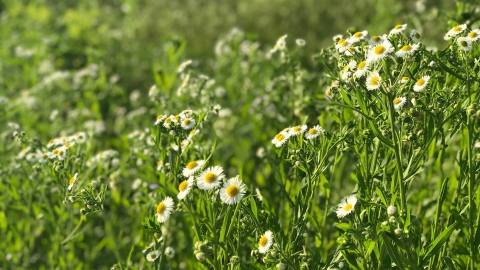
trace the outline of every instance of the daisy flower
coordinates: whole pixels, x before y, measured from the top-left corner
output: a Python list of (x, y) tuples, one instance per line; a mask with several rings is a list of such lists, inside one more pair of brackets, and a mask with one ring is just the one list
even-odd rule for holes
[(185, 168), (183, 169), (182, 173), (185, 177), (189, 177), (193, 175), (199, 170), (200, 170), (205, 163), (205, 161), (203, 160), (196, 160), (198, 161), (193, 161), (189, 162)]
[(180, 122), (181, 120), (181, 119), (180, 115), (174, 115), (176, 116), (171, 115), (170, 117), (172, 122), (175, 123), (175, 124)]
[(259, 201), (263, 201), (263, 197), (259, 189), (257, 188), (255, 188), (255, 194), (257, 198)]
[(159, 223), (163, 223), (167, 221), (169, 218), (174, 208), (174, 202), (172, 198), (168, 197), (166, 197), (163, 201), (158, 204), (156, 208), (156, 213), (155, 215)]
[(78, 173), (75, 173), (73, 177), (69, 180), (69, 183), (68, 190), (71, 190), (73, 187), (74, 183), (77, 179), (78, 175)]
[(334, 36), (333, 35), (332, 39), (335, 43), (336, 42), (342, 39), (343, 37), (343, 35), (339, 34)]
[(401, 49), (396, 52), (396, 56), (399, 57), (403, 57), (411, 55), (417, 50), (418, 50), (419, 46), (418, 44), (415, 44), (411, 45), (404, 45)]
[(282, 51), (286, 49), (286, 41), (287, 35), (282, 35), (277, 41), (273, 49), (270, 50), (270, 53), (273, 53), (279, 50)]
[(66, 153), (68, 148), (66, 148), (62, 146), (63, 147), (60, 147), (54, 150), (54, 151), (57, 150), (55, 154), (56, 154), (56, 157), (60, 160), (65, 160), (66, 156)]
[(473, 42), (479, 39), (480, 37), (480, 30), (478, 29), (473, 29), (467, 36), (468, 39), (472, 42)]
[(159, 125), (168, 117), (165, 115), (158, 115), (154, 124), (155, 125)]
[(261, 236), (258, 242), (259, 247), (258, 249), (260, 253), (264, 254), (268, 252), (273, 243), (273, 233), (269, 230), (268, 230)]
[(296, 39), (295, 41), (297, 46), (302, 47), (306, 45), (306, 41), (302, 39)]
[(388, 41), (383, 41), (383, 42), (375, 46), (371, 47), (368, 53), (367, 60), (367, 62), (373, 63), (374, 62), (381, 60), (387, 56), (388, 54), (394, 50), (390, 42)]
[(289, 131), (291, 136), (295, 136), (301, 134), (305, 132), (307, 128), (307, 125), (303, 125), (301, 126), (295, 126), (291, 128), (290, 129)]
[(246, 189), (244, 184), (239, 180), (239, 176), (235, 176), (237, 177), (232, 178), (225, 182), (223, 186), (220, 190), (220, 198), (223, 203), (231, 205), (238, 203), (243, 197), (245, 195)]
[(398, 25), (397, 25), (390, 31), (389, 36), (398, 34), (402, 32), (407, 28), (407, 24), (400, 24)]
[(355, 195), (351, 195), (347, 197), (338, 205), (336, 212), (337, 216), (340, 218), (342, 218), (346, 216), (353, 211), (354, 211), (355, 204), (357, 203), (357, 199)]
[(307, 130), (309, 131), (305, 133), (305, 138), (310, 140), (315, 138), (319, 136), (323, 133), (323, 129), (318, 125), (317, 125)]
[(195, 125), (196, 124), (194, 119), (192, 118), (186, 118), (181, 121), (181, 127), (186, 130), (188, 130), (194, 127)]
[(31, 153), (27, 154), (25, 158), (26, 160), (27, 161), (32, 162), (36, 162), (38, 159), (38, 155), (35, 153)]
[(166, 117), (164, 121), (163, 125), (166, 129), (170, 129), (170, 128), (172, 124), (172, 122), (173, 122), (171, 117)]
[(290, 133), (285, 131), (281, 131), (283, 132), (278, 133), (271, 142), (278, 148), (279, 148), (289, 139), (290, 135)]
[(354, 77), (360, 78), (365, 75), (365, 74), (368, 69), (368, 65), (366, 61), (363, 61), (358, 64), (357, 69), (354, 74), (356, 76)]
[(379, 45), (384, 42), (384, 41), (388, 39), (384, 36), (372, 36), (368, 41), (369, 45), (371, 46), (375, 46)]
[(399, 82), (403, 84), (408, 82), (409, 80), (409, 78), (405, 76), (403, 76)]
[(49, 160), (50, 156), (49, 153), (41, 153), (40, 155), (39, 153), (38, 160), (41, 163), (45, 163)]
[(146, 257), (149, 262), (153, 262), (158, 259), (159, 255), (159, 251), (158, 250), (154, 250), (156, 251), (149, 252)]
[(456, 40), (458, 41), (456, 41), (459, 47), (460, 48), (464, 51), (470, 51), (472, 47), (472, 43), (468, 37), (461, 37)]
[(430, 78), (430, 76), (424, 76), (418, 80), (415, 84), (413, 88), (413, 89), (415, 92), (419, 92), (423, 90), (427, 85)]
[(175, 254), (175, 250), (171, 247), (169, 246), (165, 248), (164, 254), (169, 258), (173, 258)]
[(157, 171), (161, 171), (163, 167), (163, 161), (159, 160), (157, 163), (156, 169)]
[(337, 87), (339, 86), (340, 82), (337, 80), (336, 80), (332, 82), (331, 85), (332, 88)]
[(378, 89), (381, 85), (382, 80), (378, 72), (376, 71), (374, 71), (370, 73), (366, 80), (366, 86), (368, 90), (373, 90)]
[(201, 173), (196, 180), (197, 185), (199, 189), (205, 190), (209, 190), (214, 189), (220, 186), (225, 176), (224, 177), (224, 172), (222, 167), (218, 166), (213, 166), (215, 167), (210, 167)]
[(421, 36), (416, 29), (415, 29), (410, 32), (410, 36), (411, 40), (415, 43), (419, 43), (421, 40)]
[(146, 253), (144, 252), (148, 251), (148, 249), (152, 248), (155, 244), (155, 242), (151, 242), (148, 246), (145, 246), (144, 251), (143, 249), (142, 253)]
[(448, 31), (444, 37), (445, 40), (448, 40), (462, 32), (466, 29), (466, 24), (464, 24), (456, 26)]
[(398, 97), (393, 100), (394, 108), (396, 110), (398, 110), (404, 106), (406, 102), (406, 98), (404, 97)]
[(326, 99), (332, 99), (334, 95), (334, 94), (331, 89), (332, 88), (328, 87), (325, 92), (325, 95)]
[(177, 197), (179, 200), (183, 200), (188, 195), (194, 184), (194, 179), (192, 175), (188, 180), (183, 180), (185, 181), (181, 182), (178, 188), (179, 190), (179, 194), (178, 192)]
[(340, 43), (337, 43), (337, 46), (336, 46), (339, 52), (342, 53), (349, 49), (352, 45), (352, 43), (347, 39), (348, 40), (344, 40)]
[(368, 31), (364, 31), (360, 32), (357, 32), (353, 34), (350, 38), (351, 43), (355, 43), (360, 41), (364, 39), (368, 34)]

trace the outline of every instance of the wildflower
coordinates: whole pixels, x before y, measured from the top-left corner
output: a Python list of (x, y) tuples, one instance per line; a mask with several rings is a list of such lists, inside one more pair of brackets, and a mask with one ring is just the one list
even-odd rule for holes
[(398, 110), (404, 106), (406, 102), (406, 98), (404, 97), (398, 97), (393, 100), (394, 108), (396, 110)]
[(368, 31), (364, 31), (360, 32), (357, 32), (353, 34), (350, 38), (351, 43), (355, 43), (360, 41), (364, 39), (368, 34)]
[(157, 171), (161, 171), (163, 167), (163, 161), (159, 160), (157, 163), (156, 169)]
[(359, 53), (359, 51), (358, 47), (351, 47), (346, 50), (345, 51), (345, 55), (347, 56), (351, 56), (355, 55), (358, 51)]
[(154, 124), (155, 125), (159, 125), (165, 120), (167, 116), (165, 115), (158, 115)]
[(283, 131), (279, 133), (273, 138), (271, 142), (278, 148), (280, 148), (289, 138), (291, 133)]
[(181, 182), (178, 188), (179, 190), (179, 194), (178, 192), (177, 197), (179, 200), (183, 200), (188, 195), (194, 184), (194, 179), (191, 175), (188, 180), (183, 180), (185, 181)]
[(183, 62), (182, 62), (178, 68), (177, 71), (179, 73), (183, 73), (186, 68), (190, 65), (192, 64), (192, 60), (187, 60)]
[(68, 190), (71, 190), (73, 187), (74, 183), (77, 179), (78, 175), (78, 173), (75, 173), (73, 177), (69, 180), (69, 183)]
[(270, 53), (273, 53), (279, 50), (282, 51), (284, 51), (286, 48), (286, 41), (287, 35), (282, 35), (277, 41), (273, 49), (270, 50)]
[(403, 84), (404, 83), (408, 82), (409, 78), (405, 76), (403, 76), (399, 82)]
[(170, 129), (170, 128), (172, 124), (172, 119), (170, 117), (166, 117), (168, 118), (165, 118), (163, 125), (165, 128)]
[(257, 198), (259, 201), (263, 201), (263, 197), (259, 189), (257, 188), (255, 188), (255, 194)]
[[(54, 153), (55, 153), (57, 158), (60, 160), (64, 160), (66, 157), (66, 153), (68, 148), (62, 146), (54, 150)], [(56, 150), (56, 153), (55, 151)]]
[(168, 197), (166, 197), (163, 201), (158, 204), (156, 208), (156, 213), (155, 215), (159, 223), (163, 223), (167, 221), (169, 218), (174, 207), (174, 203), (172, 198)]
[(315, 126), (309, 129), (310, 130), (306, 133), (305, 134), (305, 138), (311, 140), (319, 136), (323, 133), (323, 129), (318, 125)]
[(474, 145), (475, 148), (480, 148), (480, 142), (476, 142)]
[(384, 36), (372, 36), (368, 41), (369, 45), (371, 46), (375, 46), (379, 45), (385, 41), (386, 39), (386, 37)]
[(171, 247), (170, 246), (166, 247), (164, 254), (169, 258), (173, 258), (175, 254), (175, 250)]
[(466, 29), (466, 24), (464, 24), (456, 26), (448, 31), (444, 37), (445, 40), (448, 40), (462, 32)]
[(182, 173), (185, 177), (189, 177), (193, 175), (199, 170), (200, 170), (205, 163), (205, 161), (203, 160), (196, 160), (198, 161), (193, 161), (189, 162), (185, 168), (183, 169)]
[(21, 159), (25, 158), (26, 154), (30, 152), (31, 148), (32, 147), (28, 146), (24, 148), (18, 153), (17, 158), (17, 159)]
[(306, 45), (306, 41), (302, 39), (296, 39), (296, 41), (295, 41), (297, 45), (297, 46), (302, 47)]
[(346, 40), (342, 40), (344, 39), (340, 40), (339, 39), (339, 43), (338, 41), (336, 47), (339, 52), (342, 53), (349, 49), (350, 48), (352, 44), (348, 39)]
[(151, 242), (148, 246), (146, 246), (142, 252), (142, 253), (146, 253), (144, 252), (148, 251), (148, 249), (152, 248), (155, 244), (155, 242)]
[(273, 243), (273, 233), (269, 230), (268, 230), (261, 236), (258, 243), (259, 247), (258, 249), (260, 253), (264, 254), (268, 252)]
[(392, 216), (396, 214), (397, 210), (398, 209), (394, 206), (388, 206), (387, 209), (387, 214), (390, 216)]
[(148, 96), (150, 97), (154, 97), (158, 95), (159, 93), (159, 91), (157, 87), (155, 86), (157, 85), (154, 85), (150, 87), (148, 92)]
[(473, 42), (479, 39), (480, 37), (480, 30), (478, 29), (474, 29), (467, 35), (467, 39), (468, 39), (472, 42)]
[(305, 132), (307, 128), (307, 125), (303, 125), (301, 126), (295, 126), (291, 128), (290, 127), (289, 133), (290, 131), (290, 136), (295, 136)]
[(181, 119), (180, 115), (174, 115), (176, 116), (171, 115), (170, 117), (172, 122), (176, 124), (177, 123), (179, 123)]
[(368, 53), (367, 62), (373, 63), (374, 62), (381, 60), (386, 57), (389, 53), (393, 51), (393, 47), (389, 41), (383, 41), (382, 43), (372, 47), (371, 48)]
[(368, 77), (367, 76), (366, 82), (366, 86), (368, 90), (373, 90), (378, 89), (381, 85), (382, 80), (378, 72), (376, 71), (373, 72), (372, 71)]
[(181, 121), (181, 127), (186, 130), (188, 130), (194, 127), (195, 125), (196, 124), (194, 119), (192, 118), (186, 118)]
[(397, 25), (390, 31), (389, 36), (398, 34), (402, 32), (406, 29), (407, 25), (407, 24), (401, 24)]
[(347, 197), (338, 205), (336, 212), (336, 213), (339, 218), (342, 218), (346, 216), (353, 211), (356, 203), (357, 203), (357, 199), (355, 195), (351, 195)]
[(415, 43), (419, 43), (421, 40), (421, 36), (418, 32), (418, 31), (414, 29), (410, 32), (410, 36), (411, 40)]
[(343, 37), (343, 35), (339, 34), (334, 36), (333, 35), (332, 39), (335, 43), (336, 42), (342, 39)]
[(472, 47), (472, 43), (469, 38), (465, 37), (461, 37), (456, 40), (458, 41), (456, 41), (459, 47), (460, 48), (464, 51), (470, 51)]
[(399, 57), (403, 57), (411, 55), (417, 50), (418, 50), (419, 46), (418, 44), (414, 44), (412, 45), (406, 45), (401, 48), (401, 49), (396, 52), (396, 56)]
[(223, 203), (231, 205), (238, 203), (243, 197), (246, 191), (245, 185), (239, 180), (239, 176), (230, 179), (226, 182), (225, 182), (223, 186), (220, 190), (220, 198)]
[(367, 62), (365, 61), (363, 61), (358, 64), (357, 69), (354, 74), (356, 76), (354, 77), (360, 78), (366, 73), (368, 66)]
[(419, 92), (423, 90), (427, 85), (430, 78), (430, 76), (424, 76), (418, 80), (415, 84), (413, 88), (413, 89), (415, 92)]
[(338, 87), (340, 83), (338, 80), (336, 80), (332, 82), (331, 85), (332, 88)]
[(50, 156), (49, 153), (39, 153), (38, 157), (38, 161), (41, 163), (45, 163), (49, 160)]
[(334, 95), (334, 94), (331, 89), (332, 88), (328, 87), (325, 92), (325, 95), (326, 99), (332, 99)]
[(159, 251), (157, 250), (153, 251), (152, 251), (148, 253), (146, 257), (149, 262), (153, 262), (158, 259), (159, 255)]
[(38, 159), (38, 155), (35, 153), (30, 153), (26, 155), (26, 160), (30, 162), (36, 162)]
[(209, 190), (214, 189), (220, 186), (221, 184), (221, 180), (223, 180), (225, 176), (224, 176), (223, 168), (219, 166), (214, 166), (216, 167), (210, 167), (201, 173), (196, 180), (198, 188), (204, 190)]

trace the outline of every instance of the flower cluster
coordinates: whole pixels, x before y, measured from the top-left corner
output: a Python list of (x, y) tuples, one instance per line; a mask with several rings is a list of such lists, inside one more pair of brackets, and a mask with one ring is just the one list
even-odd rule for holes
[(307, 125), (302, 125), (300, 126), (295, 126), (286, 128), (280, 132), (271, 140), (272, 144), (273, 144), (278, 148), (282, 147), (291, 137), (298, 136), (304, 134), (305, 139), (310, 140), (312, 140), (318, 137), (323, 134), (323, 129), (318, 125), (314, 126), (309, 129), (308, 129)]

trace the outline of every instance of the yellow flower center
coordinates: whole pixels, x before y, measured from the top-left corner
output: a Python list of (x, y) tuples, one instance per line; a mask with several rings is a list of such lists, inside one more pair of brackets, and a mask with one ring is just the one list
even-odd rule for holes
[(452, 29), (454, 30), (452, 31), (457, 32), (461, 31), (462, 27), (461, 26), (457, 26)]
[(268, 238), (264, 235), (262, 235), (258, 242), (259, 246), (263, 247), (266, 246), (267, 242), (268, 242)]
[(150, 257), (151, 259), (155, 259), (156, 258), (156, 254), (154, 253), (150, 255)]
[(383, 46), (381, 45), (376, 47), (375, 46), (374, 52), (376, 55), (380, 55), (383, 54), (386, 50), (387, 49)]
[(460, 40), (460, 45), (463, 47), (468, 47), (468, 43), (464, 40), (462, 40), (461, 42)]
[(192, 122), (188, 119), (186, 119), (183, 121), (184, 125), (188, 125)]
[[(55, 141), (53, 139), (49, 141), (49, 144), (51, 144)], [(26, 149), (22, 149), (22, 153), (24, 150)]]
[(58, 153), (58, 149), (56, 149), (52, 151), (53, 154), (57, 154)]
[(214, 182), (217, 178), (217, 175), (211, 172), (208, 172), (204, 177), (205, 182), (210, 183)]
[(375, 86), (378, 85), (379, 85), (380, 81), (380, 78), (376, 76), (371, 79), (371, 84)]
[(404, 25), (396, 25), (394, 28), (397, 30), (401, 29), (403, 26)]
[(58, 155), (61, 156), (63, 156), (64, 152), (60, 150), (59, 152), (58, 150)]
[(181, 116), (177, 115), (173, 117), (175, 118), (174, 119), (177, 121), (181, 118), (179, 117)]
[(331, 90), (329, 89), (326, 90), (326, 95), (329, 96), (331, 96)]
[(167, 117), (165, 120), (165, 124), (166, 122), (167, 124), (171, 122), (171, 118)]
[(283, 141), (285, 138), (286, 137), (282, 134), (278, 134), (274, 137), (279, 141)]
[(417, 32), (414, 34), (415, 38), (420, 39), (421, 37), (421, 35)]
[(353, 205), (351, 204), (347, 204), (346, 206), (345, 204), (344, 210), (346, 211), (350, 211), (353, 207)]
[(420, 86), (424, 85), (425, 81), (426, 80), (422, 78), (418, 80), (416, 84), (418, 85), (416, 86)]
[(379, 36), (376, 36), (372, 37), (372, 40), (375, 42), (379, 42), (380, 41), (380, 37)]
[(48, 155), (44, 154), (42, 157), (44, 160), (48, 158)]
[(403, 81), (407, 81), (409, 78), (405, 76), (403, 76), (402, 79)]
[(477, 35), (477, 33), (472, 31), (473, 32), (470, 32), (468, 36), (471, 38), (475, 38)]
[(198, 163), (194, 161), (192, 161), (188, 163), (186, 167), (188, 168), (186, 169), (190, 169), (190, 170), (196, 167), (197, 167)]
[(69, 180), (69, 184), (71, 185), (75, 182), (76, 178), (74, 177), (73, 177)]
[(293, 129), (294, 132), (298, 132), (301, 131), (301, 127), (299, 126), (295, 126)]
[(233, 197), (236, 196), (239, 192), (239, 190), (237, 186), (232, 185), (230, 186), (226, 189), (226, 193), (229, 197)]
[(343, 39), (339, 39), (341, 40), (338, 40), (337, 44), (341, 44), (346, 40)]
[(315, 128), (311, 128), (308, 133), (311, 135), (313, 135), (317, 133), (317, 130)]
[(345, 40), (345, 42), (344, 40), (341, 44), (342, 47), (346, 47), (349, 43), (349, 42)]
[(184, 191), (187, 187), (188, 186), (188, 182), (189, 181), (185, 180), (179, 185), (179, 190), (180, 192)]
[(158, 166), (162, 165), (162, 161), (158, 161), (157, 163), (157, 167)]
[(393, 102), (395, 105), (396, 105), (400, 104), (402, 100), (399, 98), (395, 98)]
[(358, 70), (362, 70), (366, 65), (366, 61), (363, 61), (359, 63), (357, 67)]
[(356, 38), (362, 37), (363, 36), (362, 32), (356, 32), (353, 36)]
[(412, 47), (410, 45), (406, 45), (402, 47), (401, 50), (404, 51), (410, 51)]
[(158, 121), (160, 119), (164, 116), (162, 115), (158, 115), (157, 118)]
[(158, 204), (156, 209), (156, 213), (161, 215), (165, 211), (166, 207), (165, 203), (163, 202), (162, 202)]

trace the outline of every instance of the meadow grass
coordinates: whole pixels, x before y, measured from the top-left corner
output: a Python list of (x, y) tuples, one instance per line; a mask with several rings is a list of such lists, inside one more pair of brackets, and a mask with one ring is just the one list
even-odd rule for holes
[[(116, 33), (106, 24), (97, 24), (98, 32), (71, 55), (74, 42), (90, 32), (100, 11), (80, 5), (80, 12), (68, 8), (58, 25), (52, 19), (51, 10), (38, 3), (24, 6), (8, 2), (6, 13), (2, 11), (2, 37), (9, 37), (0, 47), (0, 84), (4, 90), (0, 96), (0, 198), (4, 202), (0, 207), (0, 269), (475, 269), (479, 267), (480, 230), (478, 164), (480, 141), (478, 134), (480, 111), (478, 100), (480, 57), (477, 5), (461, 3), (451, 21), (443, 23), (443, 47), (426, 46), (423, 32), (406, 24), (394, 25), (385, 33), (360, 30), (334, 36), (330, 45), (311, 56), (306, 49), (310, 41), (284, 35), (266, 46), (237, 27), (217, 38), (208, 69), (201, 69), (206, 63), (184, 57), (189, 47), (177, 38), (160, 45), (149, 63), (152, 73), (139, 75), (150, 87), (127, 90), (121, 81), (138, 80), (138, 70), (116, 72), (119, 67), (133, 67), (149, 54), (131, 44), (119, 45), (112, 42), (122, 35), (135, 35), (133, 27)], [(122, 46), (138, 52), (140, 59), (122, 56)], [(111, 52), (102, 40), (110, 44), (119, 51)], [(104, 54), (115, 58), (96, 62)], [(470, 18), (466, 22), (458, 20), (461, 16)], [(314, 66), (303, 59), (312, 58)], [(121, 64), (112, 66), (116, 58)]]

